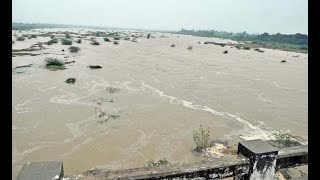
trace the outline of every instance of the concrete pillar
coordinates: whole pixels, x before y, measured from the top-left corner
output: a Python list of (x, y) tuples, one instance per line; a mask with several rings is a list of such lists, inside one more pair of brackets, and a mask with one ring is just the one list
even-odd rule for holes
[(278, 149), (272, 146), (266, 142), (261, 140), (252, 140), (248, 141), (240, 142), (238, 148), (238, 153), (237, 151), (238, 155), (239, 153), (250, 159), (250, 167), (249, 172), (247, 175), (235, 177), (235, 180), (274, 180), (276, 162), (278, 154)]
[(17, 177), (16, 180), (60, 180), (63, 178), (64, 174), (63, 165), (62, 161), (46, 161), (42, 162), (32, 162), (24, 164)]

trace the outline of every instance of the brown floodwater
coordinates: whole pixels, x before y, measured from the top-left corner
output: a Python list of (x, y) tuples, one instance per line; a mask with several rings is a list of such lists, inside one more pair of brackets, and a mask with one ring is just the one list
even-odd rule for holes
[[(151, 33), (155, 38), (140, 37), (136, 42), (121, 39), (119, 45), (115, 45), (111, 42), (104, 42), (102, 37), (96, 37), (101, 45), (95, 46), (90, 44), (89, 37), (82, 38), (82, 44), (72, 43), (82, 49), (77, 53), (70, 53), (67, 46), (59, 43), (49, 46), (45, 49), (33, 52), (41, 55), (35, 56), (16, 56), (12, 58), (12, 67), (31, 64), (31, 67), (12, 69), (12, 108), (13, 158), (12, 167), (14, 180), (24, 163), (32, 161), (55, 160), (63, 160), (66, 175), (81, 173), (95, 167), (114, 169), (120, 169), (144, 166), (147, 161), (152, 159), (157, 160), (164, 157), (172, 163), (197, 161), (202, 158), (194, 155), (193, 131), (201, 125), (210, 129), (211, 139), (221, 139), (235, 144), (245, 138), (257, 138), (268, 139), (274, 131), (284, 130), (308, 140), (308, 67), (308, 55), (299, 53), (268, 49), (263, 53), (252, 50), (238, 50), (229, 46), (222, 47), (210, 44), (203, 44), (204, 41), (229, 42), (233, 41), (214, 38), (207, 38), (159, 33)], [(76, 62), (66, 65), (67, 69), (54, 71), (44, 68), (45, 57), (56, 57)], [(13, 49), (27, 48), (39, 41), (49, 41), (49, 36), (15, 42)], [(107, 113), (120, 116), (101, 123), (99, 122), (104, 119), (97, 117), (97, 108)], [(36, 30), (32, 32), (13, 32), (13, 34), (36, 33), (53, 30)], [(72, 77), (76, 78), (76, 84), (66, 84), (65, 80)], [(111, 93), (106, 90), (107, 87), (120, 88), (118, 92)], [(103, 69), (89, 69), (87, 65), (100, 65)], [(187, 50), (187, 46), (192, 46), (193, 50)], [(176, 47), (169, 47), (174, 43)], [(227, 55), (222, 52), (228, 50)], [(286, 59), (286, 63), (279, 62)]]

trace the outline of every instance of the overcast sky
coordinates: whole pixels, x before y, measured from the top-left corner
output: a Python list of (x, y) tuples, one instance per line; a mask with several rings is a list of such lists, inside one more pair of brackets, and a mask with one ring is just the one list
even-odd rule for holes
[(274, 34), (278, 32), (287, 34), (298, 33), (308, 34), (308, 0), (12, 0), (13, 10), (13, 22), (24, 22), (47, 23), (87, 25), (100, 25), (113, 27), (137, 28), (167, 30), (194, 29), (208, 29), (221, 30), (235, 32), (261, 33), (266, 32)]

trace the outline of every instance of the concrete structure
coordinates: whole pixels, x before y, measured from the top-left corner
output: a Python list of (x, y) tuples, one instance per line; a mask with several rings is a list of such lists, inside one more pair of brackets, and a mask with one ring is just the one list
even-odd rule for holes
[[(233, 157), (228, 157), (209, 159), (194, 163), (185, 163), (173, 164), (156, 167), (146, 167), (121, 170), (96, 169), (90, 170), (82, 174), (66, 178), (69, 180), (81, 180), (88, 179), (92, 180), (131, 179), (153, 179), (192, 178), (219, 179), (229, 177), (234, 177), (239, 180), (273, 180), (275, 171), (280, 169), (306, 165), (308, 164), (308, 145), (285, 148), (279, 150), (269, 145), (268, 143), (261, 140), (252, 140), (239, 143), (238, 150), (238, 155)], [(17, 180), (42, 179), (51, 179), (59, 174), (59, 178), (62, 178), (63, 174), (63, 167), (62, 162), (58, 163), (48, 162), (43, 162), (39, 164), (25, 165), (24, 166), (18, 176)], [(308, 175), (299, 179), (304, 180), (308, 179)]]
[(17, 180), (60, 180), (62, 179), (64, 175), (63, 164), (61, 161), (46, 161), (44, 162), (32, 162), (24, 164), (22, 168), (17, 177)]

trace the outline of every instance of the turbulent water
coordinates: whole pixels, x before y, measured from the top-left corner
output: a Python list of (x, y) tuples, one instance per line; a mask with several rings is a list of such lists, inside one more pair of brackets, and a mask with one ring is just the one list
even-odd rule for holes
[[(97, 46), (91, 45), (89, 40), (83, 39), (81, 44), (73, 43), (82, 49), (77, 53), (69, 53), (66, 45), (54, 44), (41, 51), (35, 51), (39, 56), (16, 56), (12, 58), (12, 67), (31, 64), (31, 67), (12, 69), (12, 102), (13, 162), (13, 179), (17, 175), (23, 164), (30, 161), (63, 160), (66, 175), (81, 173), (95, 167), (117, 169), (141, 167), (149, 160), (164, 157), (171, 162), (189, 162), (202, 159), (191, 152), (194, 147), (193, 132), (201, 125), (210, 129), (211, 139), (221, 139), (235, 144), (245, 138), (261, 138), (266, 139), (276, 130), (290, 130), (292, 134), (300, 136), (307, 140), (308, 102), (308, 55), (304, 54), (268, 49), (263, 53), (252, 50), (238, 50), (229, 46), (222, 47), (211, 44), (203, 44), (204, 41), (233, 42), (229, 40), (157, 33), (153, 33), (154, 38), (141, 37), (135, 42), (120, 39), (120, 45), (115, 45), (111, 42), (104, 42), (101, 36), (97, 38), (101, 45)], [(54, 71), (44, 68), (45, 57), (57, 57), (76, 62), (66, 65), (67, 69)], [(49, 41), (49, 36), (15, 42), (13, 49), (27, 48), (38, 41)], [(97, 115), (101, 111), (114, 116), (105, 121)], [(64, 81), (72, 76), (76, 78), (76, 84), (68, 84)], [(103, 69), (89, 69), (87, 65), (101, 65)], [(108, 86), (121, 89), (113, 93), (107, 91)], [(193, 50), (187, 50), (187, 46), (192, 46)], [(32, 33), (38, 33), (46, 30), (39, 30)], [(228, 50), (227, 55), (221, 52)], [(174, 43), (176, 47), (169, 47)], [(286, 59), (286, 63), (279, 62)], [(22, 33), (12, 32), (18, 35)]]

